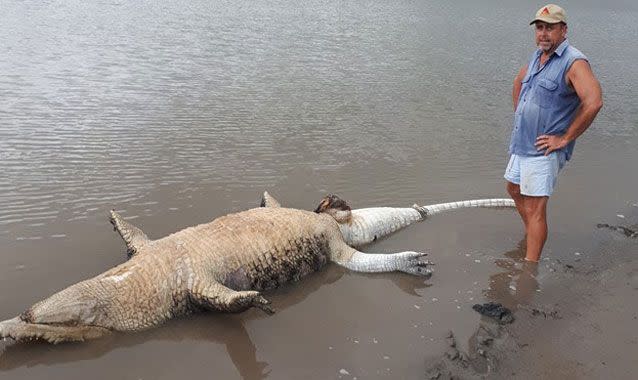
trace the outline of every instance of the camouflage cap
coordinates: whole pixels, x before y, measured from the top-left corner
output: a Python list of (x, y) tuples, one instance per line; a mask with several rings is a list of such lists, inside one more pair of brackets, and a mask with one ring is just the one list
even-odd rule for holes
[(530, 23), (530, 25), (538, 21), (545, 22), (551, 24), (562, 22), (566, 24), (566, 15), (564, 9), (557, 5), (553, 4), (547, 4), (539, 9), (536, 13), (535, 17)]

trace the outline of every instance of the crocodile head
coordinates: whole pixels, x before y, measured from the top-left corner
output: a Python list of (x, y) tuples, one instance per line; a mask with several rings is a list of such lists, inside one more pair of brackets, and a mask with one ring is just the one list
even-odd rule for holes
[(317, 207), (314, 211), (316, 213), (325, 213), (331, 215), (337, 222), (341, 224), (349, 222), (351, 218), (351, 209), (347, 202), (343, 200), (338, 196), (333, 194), (329, 194), (322, 199)]

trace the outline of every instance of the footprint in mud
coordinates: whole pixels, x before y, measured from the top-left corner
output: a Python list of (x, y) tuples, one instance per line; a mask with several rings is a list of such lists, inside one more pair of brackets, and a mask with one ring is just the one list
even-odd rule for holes
[(500, 363), (507, 355), (521, 348), (504, 325), (490, 320), (480, 321), (478, 328), (468, 342), (468, 352), (463, 352), (457, 345), (453, 332), (451, 330), (446, 337), (448, 348), (438, 359), (426, 363), (427, 367), (425, 374), (425, 379), (448, 380), (455, 379), (482, 380), (498, 373)]

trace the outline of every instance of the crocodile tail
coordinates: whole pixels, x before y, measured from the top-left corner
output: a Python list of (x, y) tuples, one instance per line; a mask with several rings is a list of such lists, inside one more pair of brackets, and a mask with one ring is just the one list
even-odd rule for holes
[(117, 231), (124, 241), (126, 245), (129, 258), (136, 254), (142, 246), (149, 242), (150, 240), (145, 233), (135, 226), (123, 219), (118, 213), (113, 210), (110, 210), (110, 221), (116, 231)]
[(110, 330), (95, 326), (69, 326), (53, 325), (30, 323), (24, 321), (19, 317), (0, 322), (0, 338), (11, 338), (18, 341), (44, 340), (56, 344), (61, 342), (80, 341), (97, 338), (110, 333)]
[(412, 205), (422, 215), (423, 219), (429, 216), (448, 211), (463, 208), (474, 208), (478, 207), (483, 208), (514, 208), (516, 203), (511, 199), (478, 199), (474, 200), (469, 200), (437, 204), (424, 206)]

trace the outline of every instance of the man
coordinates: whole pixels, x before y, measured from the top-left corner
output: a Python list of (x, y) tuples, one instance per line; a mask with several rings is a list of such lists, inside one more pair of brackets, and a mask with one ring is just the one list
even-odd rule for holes
[(557, 5), (549, 4), (538, 10), (530, 25), (534, 25), (536, 43), (538, 47), (527, 66), (523, 67), (515, 78), (513, 88), (513, 99), (515, 114), (514, 126), (509, 148), (510, 158), (504, 177), (507, 181), (507, 191), (512, 197), (525, 226), (526, 234), (526, 253), (525, 260), (535, 262), (539, 260), (547, 235), (546, 206), (555, 186), (558, 172), (571, 157), (576, 139), (589, 127), (602, 106), (602, 94), (600, 86), (589, 65), (587, 58), (579, 51), (570, 45), (566, 38), (567, 28), (565, 11)]

